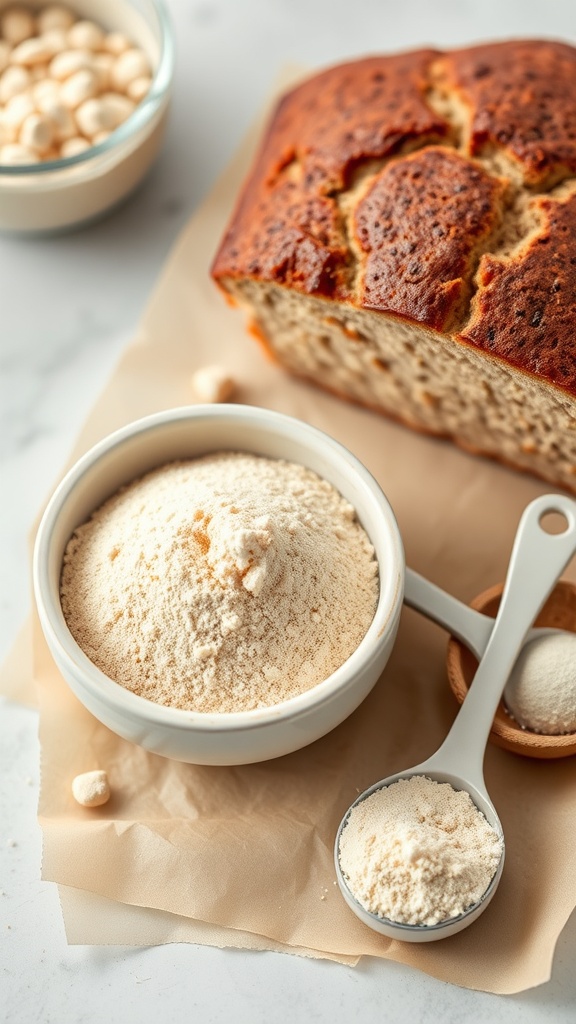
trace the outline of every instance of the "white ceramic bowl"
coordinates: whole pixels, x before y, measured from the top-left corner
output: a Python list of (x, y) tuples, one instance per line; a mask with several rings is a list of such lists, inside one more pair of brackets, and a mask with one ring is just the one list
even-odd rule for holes
[[(326, 434), (296, 419), (260, 408), (232, 405), (182, 407), (157, 414), (128, 425), (100, 442), (69, 471), (50, 501), (37, 534), (33, 570), (35, 595), (42, 628), (55, 662), (76, 696), (102, 722), (119, 735), (157, 753), (185, 762), (217, 765), (250, 763), (274, 758), (307, 745), (336, 727), (362, 702), (377, 681), (387, 661), (395, 639), (403, 599), (404, 555), (399, 529), (389, 503), (373, 477), (349, 451)], [(303, 464), (333, 484), (353, 506), (376, 551), (380, 573), (380, 591), (376, 613), (365, 637), (349, 659), (331, 676), (307, 692), (268, 708), (236, 713), (196, 713), (159, 705), (135, 694), (110, 679), (89, 660), (70, 634), (61, 609), (59, 589), (63, 552), (72, 533), (99, 505), (126, 483), (161, 464), (220, 450), (244, 451)]]
[[(147, 53), (154, 72), (150, 91), (127, 120), (103, 142), (73, 157), (27, 165), (0, 165), (0, 230), (23, 235), (59, 232), (93, 221), (112, 209), (128, 196), (142, 180), (158, 153), (163, 138), (173, 77), (174, 59), (173, 37), (163, 0), (66, 0), (66, 5), (81, 17), (94, 20), (109, 31), (120, 30)], [(31, 0), (29, 6), (37, 10), (52, 0)], [(0, 9), (12, 4), (12, 0), (0, 0)]]

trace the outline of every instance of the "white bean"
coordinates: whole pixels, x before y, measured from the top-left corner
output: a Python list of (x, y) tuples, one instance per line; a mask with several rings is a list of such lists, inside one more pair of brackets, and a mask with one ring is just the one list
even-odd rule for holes
[(55, 55), (49, 66), (50, 75), (57, 80), (63, 81), (78, 71), (86, 69), (90, 70), (94, 70), (94, 56), (89, 50), (71, 50), (67, 49)]
[(92, 138), (102, 131), (112, 131), (116, 126), (115, 116), (113, 110), (100, 98), (96, 99), (89, 99), (78, 107), (75, 114), (77, 123), (80, 130), (87, 137)]
[(53, 126), (55, 139), (60, 143), (77, 135), (78, 129), (74, 117), (69, 108), (64, 105), (58, 98), (49, 94), (38, 99), (38, 105), (39, 111), (48, 117)]
[(79, 20), (68, 30), (67, 37), (69, 46), (75, 48), (88, 49), (93, 51), (97, 51), (103, 48), (105, 38), (105, 34), (101, 28), (94, 22), (87, 20)]
[(122, 92), (126, 91), (128, 85), (135, 79), (144, 76), (149, 75), (150, 69), (148, 58), (141, 50), (134, 48), (130, 48), (120, 55), (115, 62), (111, 71), (111, 77), (112, 85), (117, 89)]
[(51, 48), (42, 37), (35, 37), (26, 39), (15, 47), (12, 51), (10, 59), (12, 64), (17, 65), (23, 65), (28, 67), (39, 64), (46, 64), (53, 56), (53, 52)]
[(67, 36), (65, 31), (61, 29), (52, 29), (42, 34), (41, 38), (51, 50), (52, 56), (64, 51), (68, 48)]
[(107, 34), (105, 38), (103, 48), (109, 53), (114, 56), (118, 56), (130, 48), (131, 44), (125, 35), (119, 31), (115, 31)]
[(20, 131), (19, 142), (39, 155), (45, 154), (51, 147), (53, 143), (55, 134), (53, 126), (49, 118), (45, 115), (37, 113), (31, 113), (24, 121)]
[(60, 83), (50, 77), (36, 82), (32, 85), (31, 92), (34, 100), (37, 105), (39, 105), (42, 99), (49, 96), (55, 100), (59, 95), (60, 87)]
[(136, 78), (131, 82), (130, 82), (126, 91), (129, 98), (138, 104), (148, 93), (151, 86), (151, 78), (148, 76), (143, 76)]
[(92, 144), (97, 145), (106, 140), (110, 136), (111, 132), (109, 131), (101, 131), (96, 134), (92, 139)]
[(40, 32), (45, 33), (54, 30), (67, 30), (74, 24), (74, 17), (69, 9), (61, 5), (50, 5), (41, 9), (37, 14), (37, 21)]
[(26, 147), (18, 143), (14, 143), (0, 147), (0, 164), (31, 164), (39, 162), (38, 156)]
[(96, 96), (99, 90), (98, 76), (94, 71), (87, 68), (78, 71), (65, 80), (60, 89), (60, 99), (66, 106), (73, 110), (86, 101)]
[(5, 122), (9, 125), (18, 130), (28, 116), (35, 112), (35, 105), (30, 92), (18, 94), (10, 99), (4, 108), (3, 114)]
[(32, 14), (26, 7), (19, 5), (14, 5), (5, 9), (0, 16), (0, 31), (4, 39), (14, 46), (35, 35), (36, 31), (36, 27), (35, 20)]
[(81, 805), (85, 807), (92, 808), (105, 804), (110, 798), (111, 793), (106, 771), (100, 770), (96, 770), (83, 773), (75, 777), (72, 782), (72, 793), (75, 800)]
[(133, 112), (135, 108), (134, 102), (124, 95), (113, 92), (105, 92), (100, 98), (102, 103), (104, 103), (114, 120), (114, 127), (118, 126), (126, 120)]
[(195, 371), (192, 377), (192, 387), (197, 397), (202, 401), (212, 403), (225, 402), (232, 397), (237, 385), (232, 376), (221, 366), (215, 364), (202, 367)]
[(26, 68), (18, 66), (11, 66), (6, 69), (0, 78), (0, 103), (5, 104), (14, 96), (25, 91), (29, 86), (31, 82), (31, 77), (29, 72)]
[(61, 146), (60, 153), (61, 157), (64, 158), (75, 156), (91, 148), (91, 143), (81, 136), (76, 136), (64, 141)]

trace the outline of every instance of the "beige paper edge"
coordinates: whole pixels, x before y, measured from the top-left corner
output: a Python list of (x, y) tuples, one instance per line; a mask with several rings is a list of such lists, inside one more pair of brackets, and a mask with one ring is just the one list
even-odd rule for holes
[(359, 958), (330, 955), (324, 952), (272, 942), (269, 938), (251, 933), (216, 927), (162, 911), (120, 903), (85, 891), (57, 885), (65, 926), (67, 940), (70, 944), (150, 946), (176, 942), (181, 942), (225, 948), (286, 953), (313, 959), (327, 959), (348, 966), (355, 966)]

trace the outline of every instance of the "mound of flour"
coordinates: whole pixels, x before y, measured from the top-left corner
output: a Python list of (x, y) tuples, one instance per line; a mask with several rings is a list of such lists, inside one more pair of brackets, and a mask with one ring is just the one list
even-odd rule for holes
[(378, 567), (372, 547), (351, 506), (329, 483), (301, 465), (235, 452), (225, 452), (161, 467), (116, 493), (76, 530), (65, 551), (61, 583), (61, 605), (71, 633), (90, 659), (116, 682), (142, 696), (161, 704), (202, 712), (233, 712), (273, 705), (315, 686), (343, 664), (363, 638), (373, 617), (378, 599)]
[(497, 869), (502, 853), (502, 840), (466, 792), (455, 790), (450, 784), (437, 782), (425, 776), (413, 776), (377, 790), (353, 808), (341, 835), (339, 847), (340, 866), (351, 891), (361, 905), (370, 912), (402, 924), (431, 926), (458, 916), (481, 899)]

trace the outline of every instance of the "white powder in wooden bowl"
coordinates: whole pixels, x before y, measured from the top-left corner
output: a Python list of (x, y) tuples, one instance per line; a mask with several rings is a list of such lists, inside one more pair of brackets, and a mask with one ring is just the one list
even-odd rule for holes
[(342, 831), (339, 844), (339, 862), (350, 891), (367, 911), (398, 923), (431, 926), (459, 915), (481, 899), (496, 871), (502, 854), (502, 840), (473, 802), (469, 794), (423, 776), (412, 776), (380, 789), (353, 808)]
[(571, 632), (539, 636), (524, 646), (516, 662), (504, 691), (504, 702), (511, 716), (525, 729), (547, 735), (561, 735), (576, 732), (576, 635)]
[(341, 666), (362, 640), (374, 616), (378, 598), (378, 567), (372, 546), (351, 505), (327, 481), (298, 464), (235, 452), (225, 452), (160, 467), (116, 493), (76, 530), (66, 549), (61, 580), (61, 605), (71, 633), (90, 659), (113, 680), (136, 693), (161, 704), (202, 712), (244, 711), (275, 704), (312, 688)]

